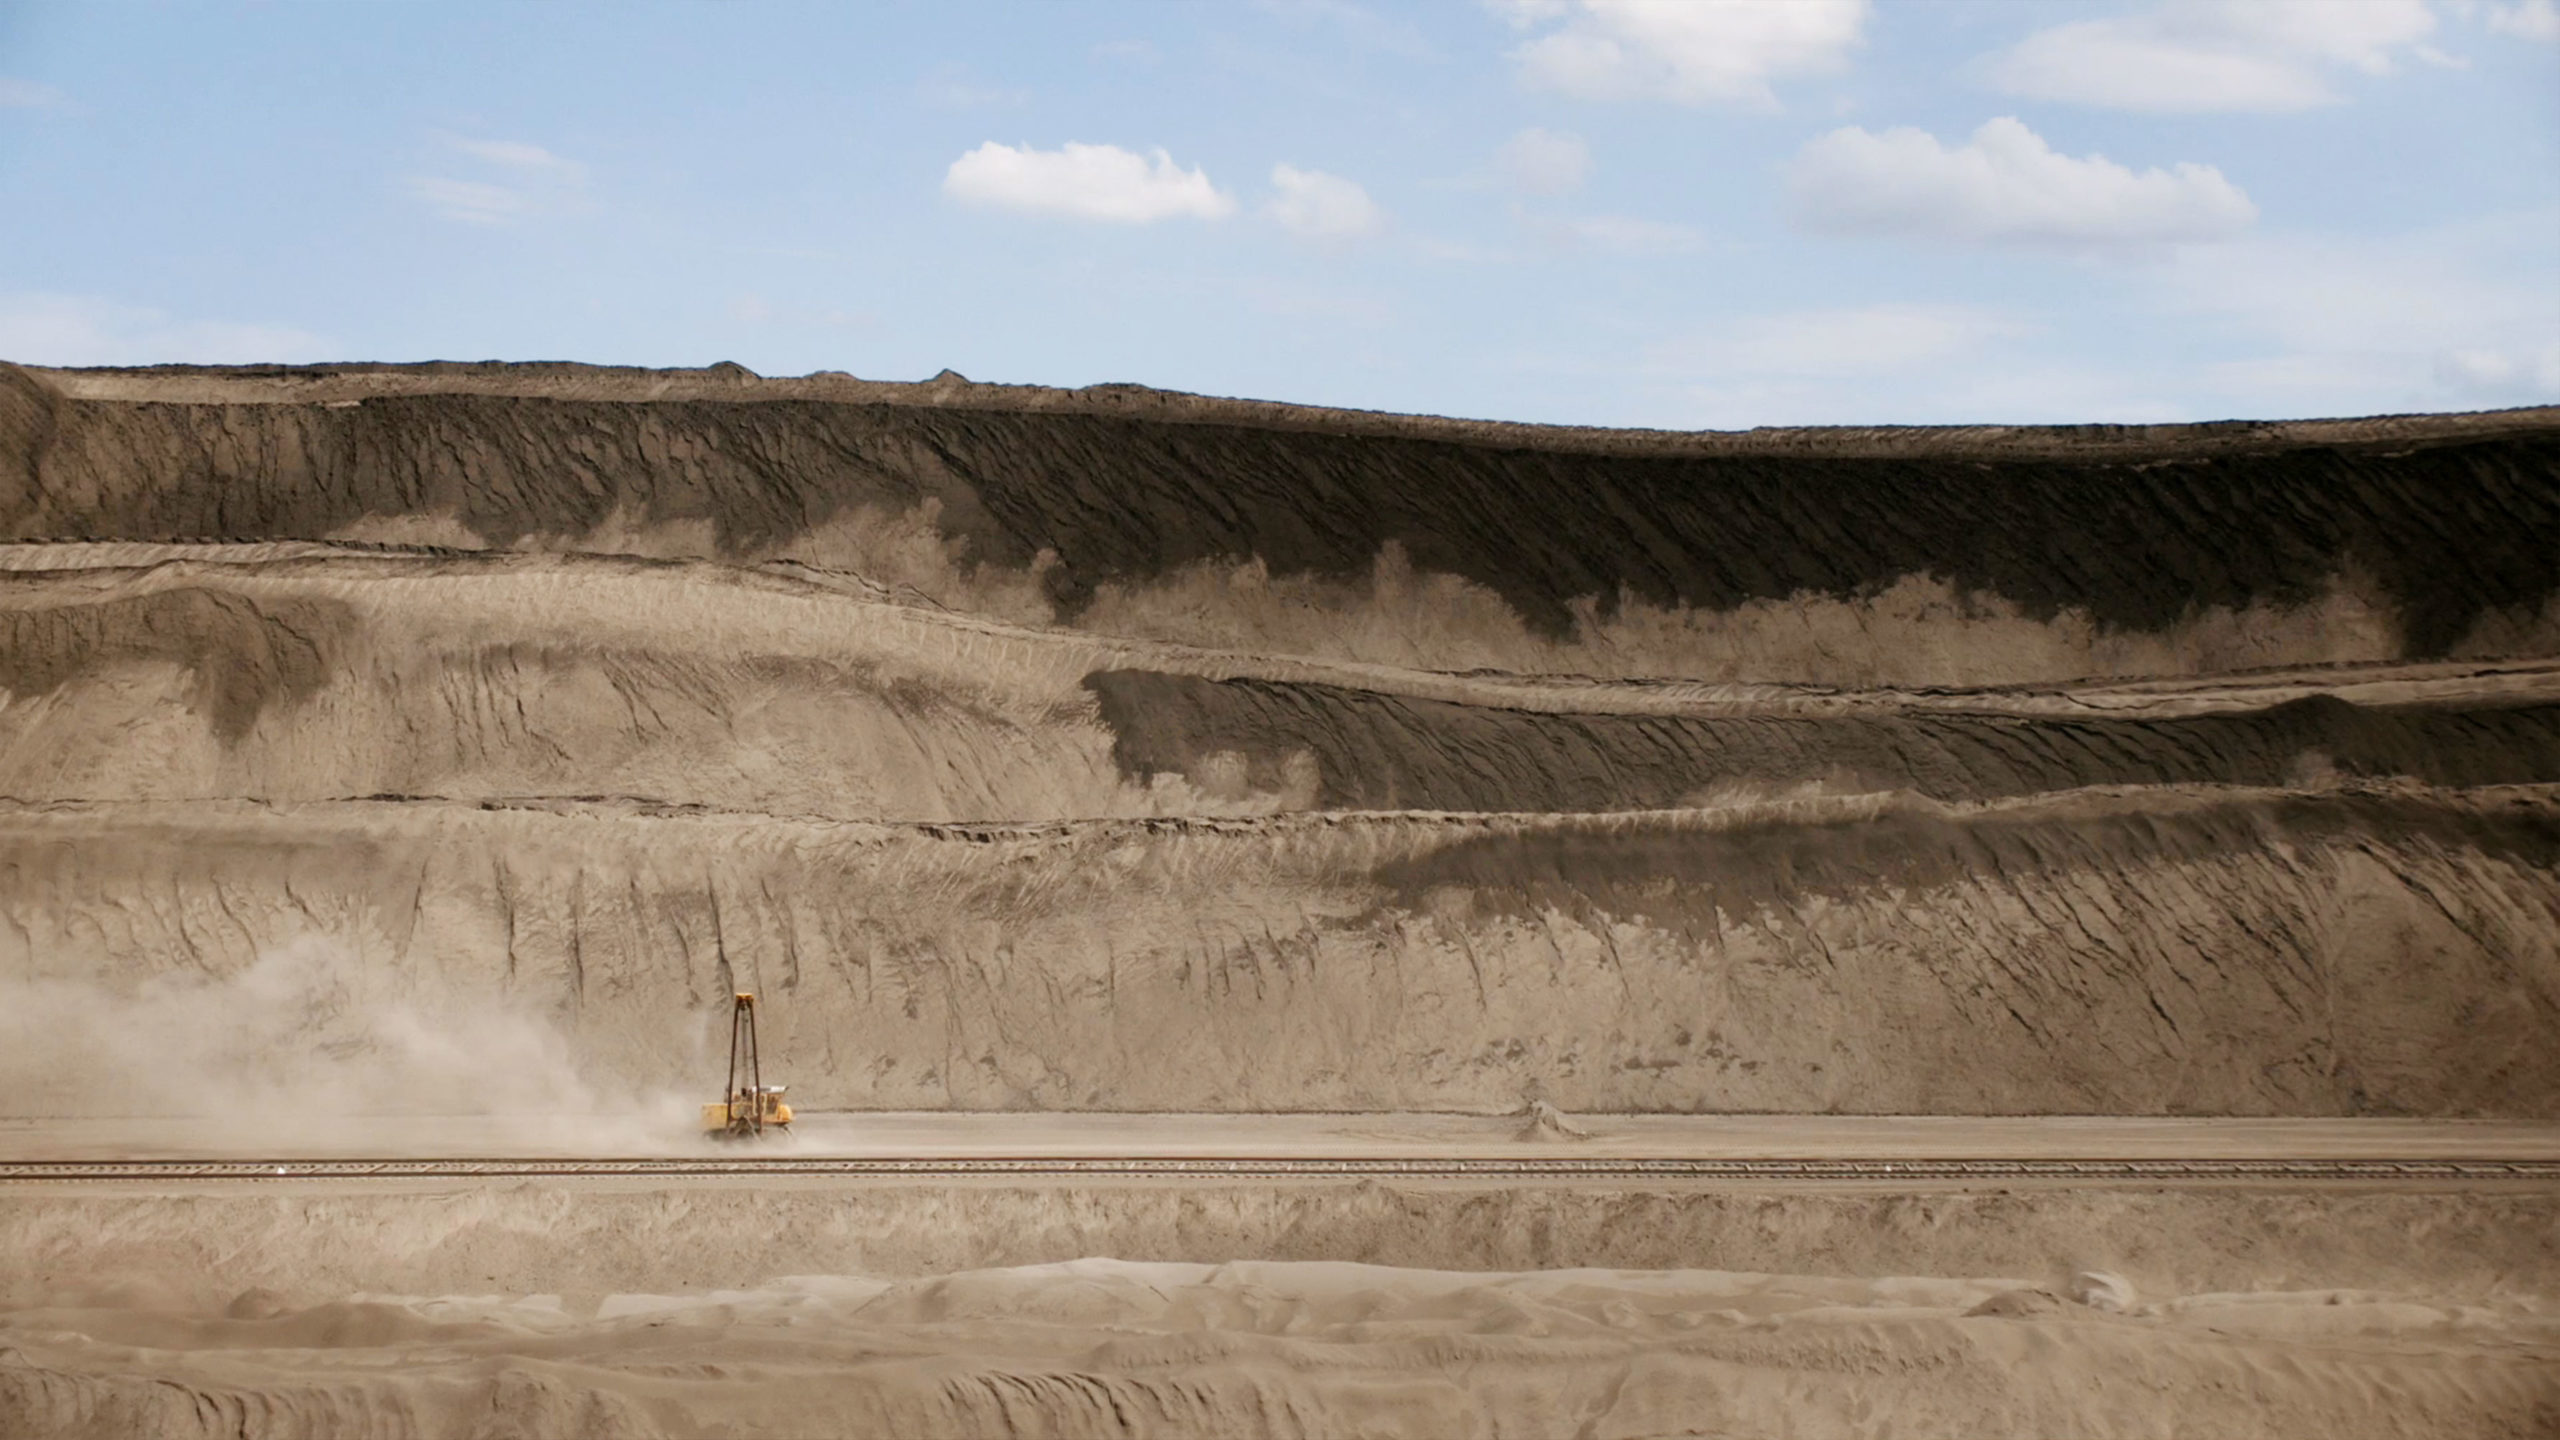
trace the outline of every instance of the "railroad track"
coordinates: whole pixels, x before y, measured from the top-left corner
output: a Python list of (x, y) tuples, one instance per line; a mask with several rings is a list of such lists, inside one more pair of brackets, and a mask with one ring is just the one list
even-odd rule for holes
[(2560, 1160), (2426, 1159), (1733, 1159), (1614, 1157), (1150, 1157), (1036, 1156), (919, 1158), (758, 1156), (742, 1157), (287, 1159), (241, 1160), (0, 1161), (0, 1183), (148, 1182), (571, 1177), (930, 1179), (994, 1178), (1265, 1179), (1708, 1180), (1778, 1181), (2017, 1180), (2106, 1181), (2560, 1181)]

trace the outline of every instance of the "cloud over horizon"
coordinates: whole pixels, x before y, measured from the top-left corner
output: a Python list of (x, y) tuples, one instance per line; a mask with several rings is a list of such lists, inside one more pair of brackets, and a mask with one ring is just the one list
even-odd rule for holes
[(2486, 11), (2486, 24), (2492, 32), (2536, 43), (2560, 42), (2560, 0), (2496, 0)]
[(404, 184), (411, 195), (443, 218), (481, 226), (500, 226), (575, 208), (587, 183), (586, 167), (539, 145), (526, 142), (445, 137), (442, 144), (454, 156), (478, 168), (477, 179), (448, 175), (411, 176)]
[(1923, 131), (1905, 126), (1878, 132), (1848, 126), (1819, 137), (1800, 150), (1789, 167), (1788, 196), (1797, 224), (1816, 231), (1998, 243), (2115, 246), (2193, 243), (2231, 238), (2253, 224), (2257, 209), (2244, 192), (2211, 166), (2187, 163), (2137, 172), (2097, 154), (2075, 158), (2057, 152), (2018, 119), (2000, 116), (1981, 125), (1965, 145), (1949, 146)]
[(1871, 7), (1868, 0), (1581, 0), (1574, 6), (1540, 0), (1509, 0), (1493, 7), (1524, 30), (1562, 18), (1562, 27), (1528, 41), (1512, 53), (1527, 85), (1585, 100), (1659, 100), (1688, 106), (1711, 103), (1774, 106), (1773, 80), (1836, 69), (1859, 42)]
[(0, 294), (0, 359), (31, 364), (72, 367), (148, 364), (177, 362), (219, 364), (314, 361), (329, 358), (332, 347), (322, 336), (288, 325), (183, 320), (155, 308), (89, 295), (23, 291)]
[(1236, 213), (1236, 200), (1217, 188), (1200, 168), (1182, 169), (1162, 147), (1145, 156), (1113, 145), (1069, 142), (1052, 152), (988, 141), (951, 162), (942, 185), (945, 195), (969, 204), (1118, 224), (1147, 224), (1175, 218), (1219, 220)]
[(1566, 194), (1580, 187), (1588, 177), (1592, 164), (1589, 148), (1580, 136), (1531, 127), (1518, 131), (1499, 151), (1498, 161), (1503, 179), (1514, 189), (1529, 195), (1552, 196)]
[(1341, 177), (1279, 163), (1270, 174), (1276, 193), (1268, 208), (1272, 218), (1296, 236), (1323, 241), (1344, 241), (1376, 234), (1385, 227), (1385, 213), (1359, 184)]
[(2426, 0), (2170, 0), (2154, 10), (2062, 24), (2035, 32), (1987, 60), (1984, 71), (1995, 88), (2024, 98), (2148, 113), (2287, 112), (2339, 102), (2326, 73), (2340, 68), (2375, 76), (2393, 72), (2403, 53), (2429, 58), (2423, 46), (2438, 22)]

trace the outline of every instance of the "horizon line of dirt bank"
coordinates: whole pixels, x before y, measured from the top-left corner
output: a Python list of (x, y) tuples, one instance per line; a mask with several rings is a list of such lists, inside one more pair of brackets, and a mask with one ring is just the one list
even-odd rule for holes
[(1611, 453), (1885, 456), (1976, 453), (2043, 455), (2154, 450), (2185, 455), (2337, 443), (2438, 442), (2560, 427), (2560, 405), (2520, 406), (2492, 410), (2146, 423), (1757, 426), (1746, 430), (1685, 430), (1530, 422), (1363, 409), (1203, 394), (1117, 381), (1074, 387), (973, 381), (947, 369), (922, 382), (877, 380), (826, 369), (795, 377), (766, 377), (732, 361), (697, 367), (647, 368), (567, 361), (329, 362), (299, 365), (14, 366), (75, 399), (218, 404), (344, 404), (374, 397), (451, 394), (614, 401), (813, 401), (952, 409), (1109, 415), (1176, 423), (1219, 423)]

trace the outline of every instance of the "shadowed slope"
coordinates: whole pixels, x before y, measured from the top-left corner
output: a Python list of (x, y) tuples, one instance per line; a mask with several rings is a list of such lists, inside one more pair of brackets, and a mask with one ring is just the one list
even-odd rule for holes
[(880, 600), (812, 576), (701, 563), (570, 555), (281, 553), (274, 547), (0, 546), (0, 563), (76, 559), (92, 551), (118, 563), (0, 571), (0, 795), (23, 800), (617, 797), (787, 815), (934, 821), (1396, 808), (1517, 812), (1644, 810), (1797, 793), (1909, 790), (1951, 801), (2123, 784), (2325, 785), (2339, 780), (2404, 778), (2452, 786), (2560, 781), (2560, 669), (2329, 673), (2314, 680), (2388, 703), (2361, 706), (2329, 693), (2198, 682), (2167, 692), (1837, 692), (1552, 683), (1267, 659), (1010, 626)]
[(2156, 718), (1938, 713), (1771, 717), (1572, 714), (1474, 706), (1330, 686), (1108, 670), (1086, 678), (1116, 736), (1115, 758), (1132, 779), (1178, 773), (1201, 785), (1223, 762), (1250, 792), (1313, 788), (1303, 802), (1338, 808), (1565, 812), (1670, 808), (1716, 794), (1821, 787), (1847, 791), (1909, 788), (1940, 799), (1981, 799), (2093, 785), (2211, 783), (2275, 786), (2337, 774), (2471, 785), (2560, 780), (2560, 706), (2367, 709), (2324, 695), (2249, 712)]
[[(0, 532), (22, 538), (315, 538), (398, 520), (438, 522), (493, 545), (546, 536), (568, 544), (634, 527), (690, 527), (703, 554), (789, 552), (850, 517), (917, 513), (957, 560), (1034, 576), (1060, 614), (1074, 617), (1105, 587), (1146, 586), (1196, 568), (1259, 565), (1272, 576), (1351, 583), (1392, 547), (1420, 574), (1449, 576), (1495, 595), (1535, 634), (1557, 638), (1629, 601), (1685, 613), (1818, 596), (1855, 601), (1921, 576), (2039, 622), (2074, 613), (2103, 630), (2163, 632), (2206, 611), (2306, 605), (2343, 584), (2372, 587), (2412, 656), (2445, 653), (2490, 616), (2536, 614), (2560, 585), (2560, 431), (2545, 417), (2400, 425), (2385, 439), (2302, 440), (2206, 427), (1987, 438), (1978, 432), (1805, 432), (1790, 446), (1752, 436), (1587, 441), (1581, 432), (1416, 423), (1407, 434), (1332, 433), (1319, 425), (1125, 417), (1078, 410), (789, 398), (806, 390), (735, 380), (715, 399), (546, 399), (538, 374), (517, 381), (535, 394), (391, 393), (322, 402), (176, 403), (64, 398), (36, 374), (0, 374), (0, 461), (34, 480), (0, 507)], [(184, 375), (125, 380), (118, 395), (184, 387)]]

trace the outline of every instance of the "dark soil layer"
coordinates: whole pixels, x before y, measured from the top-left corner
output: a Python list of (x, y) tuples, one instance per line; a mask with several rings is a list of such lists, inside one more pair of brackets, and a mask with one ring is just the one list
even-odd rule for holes
[(1849, 790), (1907, 789), (1948, 801), (1993, 798), (2095, 785), (2210, 783), (2281, 787), (2324, 767), (2349, 778), (2406, 777), (2449, 786), (2560, 781), (2560, 706), (2363, 708), (2325, 695), (2245, 713), (2132, 719), (1951, 713), (1726, 717), (1556, 713), (1473, 706), (1329, 686), (1254, 679), (1217, 680), (1147, 671), (1102, 671), (1086, 680), (1115, 736), (1115, 758), (1127, 776), (1196, 772), (1220, 752), (1242, 755), (1251, 789), (1285, 791), (1293, 756), (1313, 756), (1323, 808), (1563, 812), (1671, 808), (1719, 787), (1790, 787), (1814, 782)]
[(192, 702), (220, 738), (235, 742), (270, 704), (304, 698), (326, 683), (335, 639), (349, 628), (345, 607), (318, 600), (299, 600), (263, 606), (249, 598), (210, 588), (189, 588), (47, 608), (0, 608), (0, 688), (19, 700), (48, 696), (68, 682), (139, 661), (167, 661), (189, 672)]
[(449, 515), (489, 542), (586, 534), (606, 520), (706, 521), (729, 552), (775, 547), (851, 508), (939, 502), (939, 525), (977, 560), (1018, 567), (1053, 551), (1045, 583), (1069, 614), (1105, 582), (1143, 580), (1198, 562), (1265, 561), (1273, 573), (1360, 577), (1391, 541), (1422, 571), (1459, 575), (1500, 593), (1533, 628), (1561, 635), (1580, 596), (1724, 609), (1755, 599), (1868, 593), (1910, 574), (1931, 574), (2043, 617), (2070, 606), (2107, 626), (2158, 631), (2200, 607), (2302, 601), (2343, 576), (2375, 584), (2399, 614), (2409, 655), (2443, 653), (2486, 611), (2541, 604), (2560, 582), (2560, 434), (2547, 424), (2337, 443), (2232, 445), (2200, 426), (2190, 447), (2153, 433), (2137, 448), (1933, 448), (1927, 433), (1889, 453), (1623, 444), (1599, 447), (1510, 427), (1478, 440), (1056, 410), (770, 399), (598, 400), (462, 393), (394, 394), (330, 403), (185, 404), (66, 399), (30, 373), (0, 366), (0, 498), (0, 534), (20, 538), (316, 538), (371, 517)]

